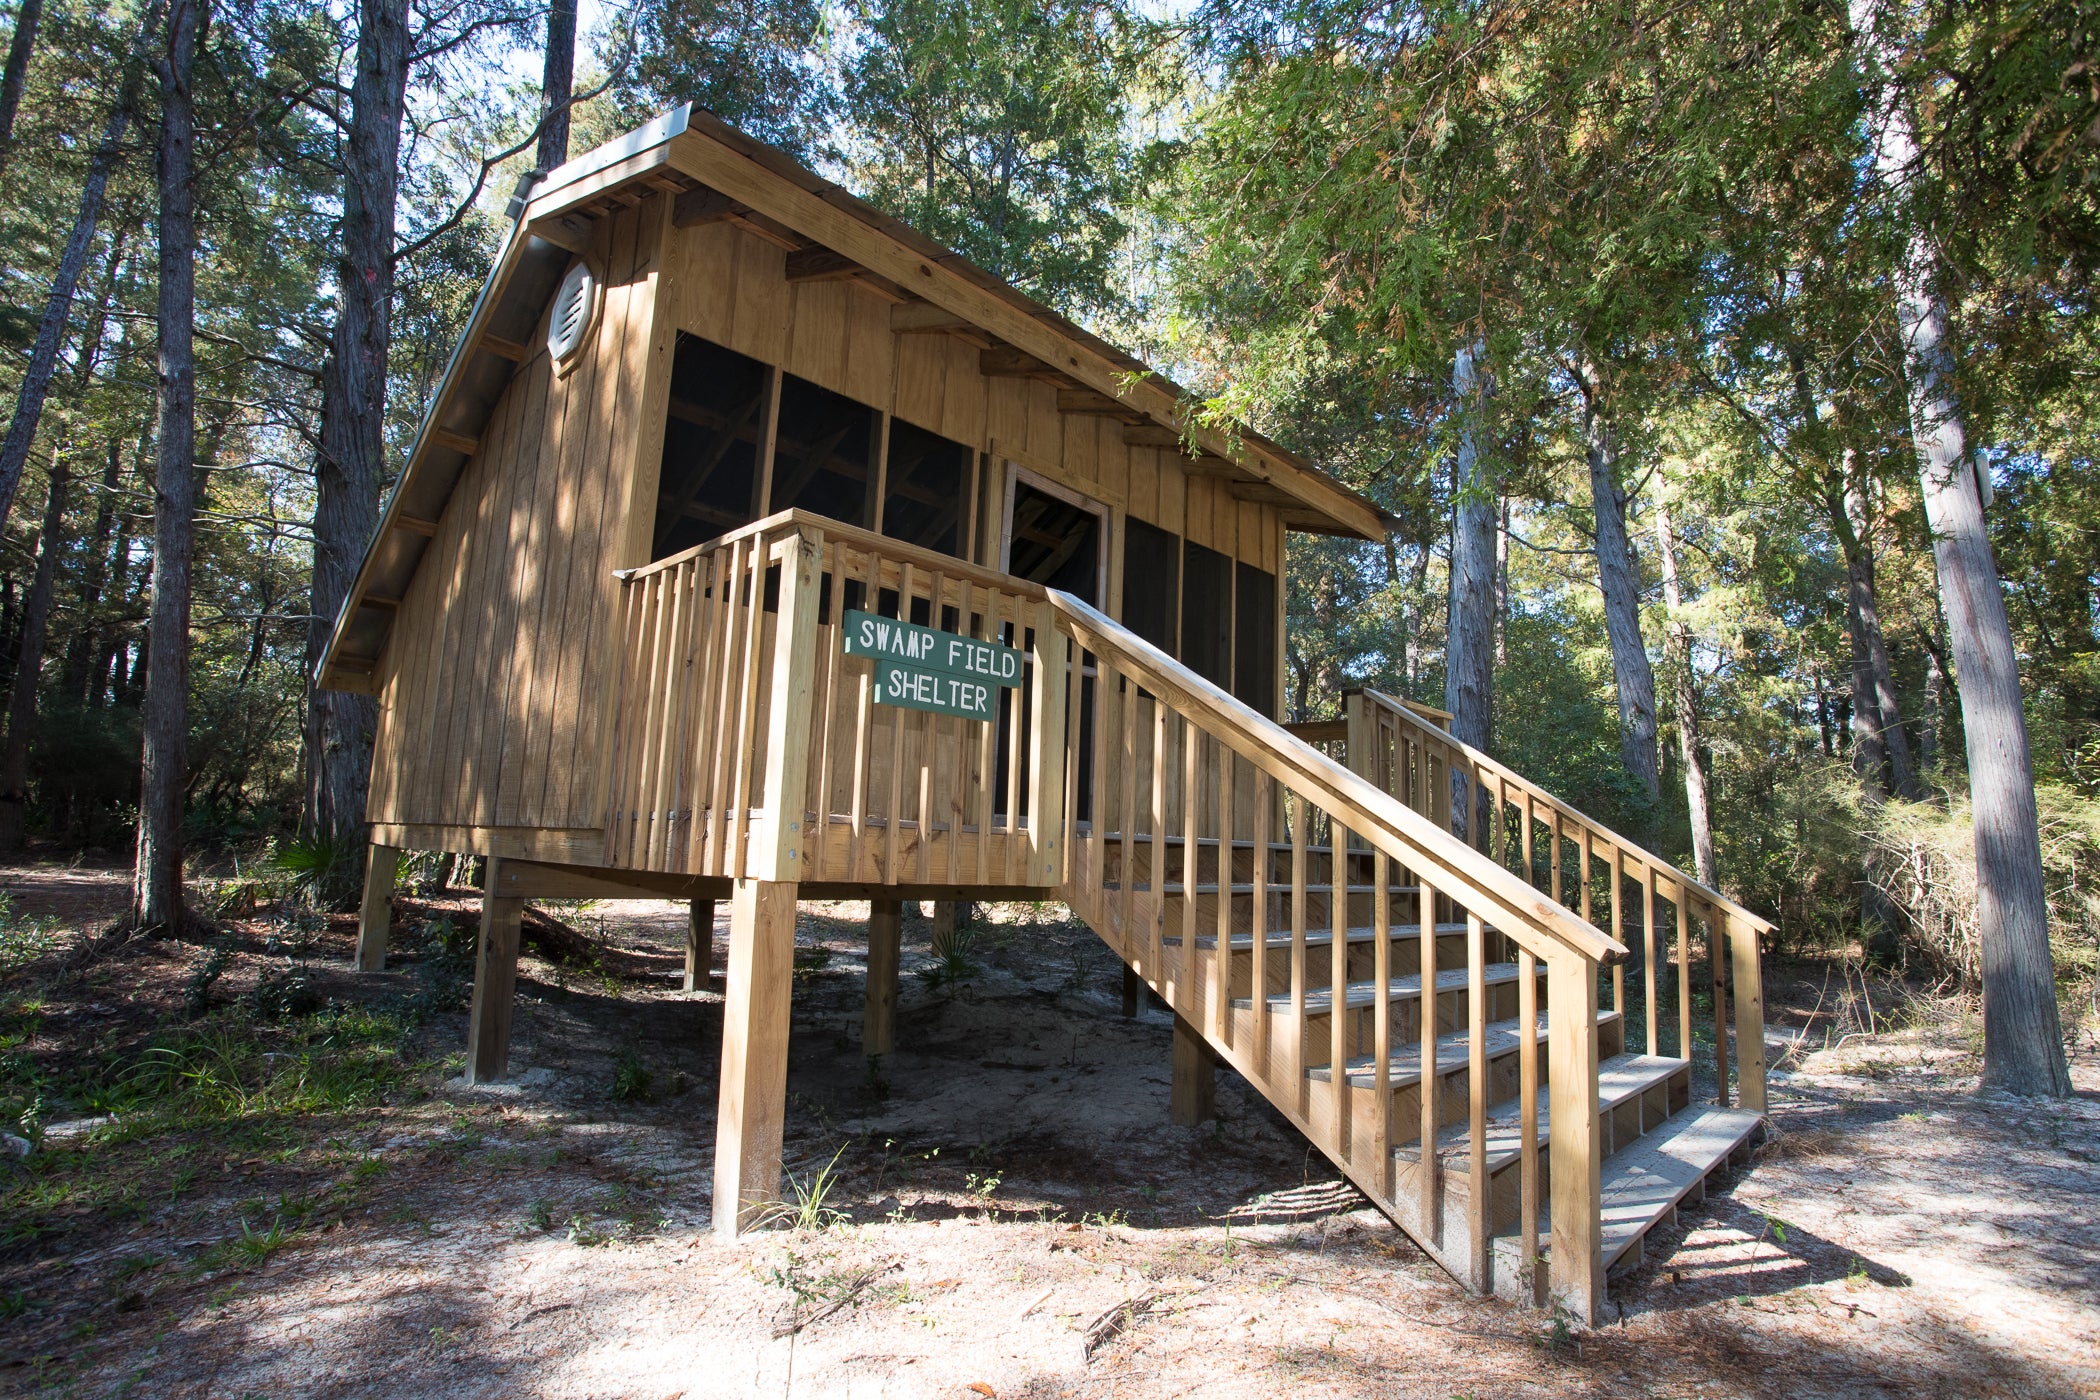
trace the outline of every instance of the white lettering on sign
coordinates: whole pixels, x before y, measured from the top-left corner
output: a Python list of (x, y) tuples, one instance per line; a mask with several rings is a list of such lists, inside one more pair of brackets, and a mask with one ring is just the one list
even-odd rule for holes
[(885, 668), (880, 675), (881, 687), (877, 699), (884, 703), (912, 706), (938, 707), (946, 712), (987, 719), (992, 715), (991, 686), (962, 677), (936, 671), (910, 671), (899, 668)]

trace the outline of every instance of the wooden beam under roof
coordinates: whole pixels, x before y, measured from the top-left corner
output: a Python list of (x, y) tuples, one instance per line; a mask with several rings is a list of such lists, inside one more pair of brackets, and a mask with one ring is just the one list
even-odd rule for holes
[(705, 185), (699, 185), (675, 197), (673, 205), (672, 223), (675, 228), (684, 229), (726, 220), (749, 210), (726, 195)]
[(785, 261), (785, 279), (791, 283), (850, 279), (867, 271), (860, 264), (830, 249), (813, 245), (790, 252)]
[(1034, 356), (1008, 345), (995, 345), (979, 353), (979, 372), (987, 377), (1022, 378), (1035, 378), (1061, 384), (1072, 382), (1066, 376)]
[(1058, 412), (1067, 414), (1105, 416), (1122, 419), (1133, 424), (1145, 422), (1144, 412), (1111, 396), (1087, 389), (1060, 389), (1055, 399)]

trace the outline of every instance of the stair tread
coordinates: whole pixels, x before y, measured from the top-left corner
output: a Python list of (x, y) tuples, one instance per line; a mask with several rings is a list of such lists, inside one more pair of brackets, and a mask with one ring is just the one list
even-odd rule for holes
[[(1347, 984), (1344, 1006), (1348, 1009), (1368, 1008), (1375, 1004), (1375, 981), (1366, 979)], [(1410, 974), (1389, 980), (1389, 1001), (1420, 1000), (1420, 975)], [(1519, 975), (1518, 964), (1497, 962), (1485, 966), (1485, 985), (1492, 986), (1516, 982)], [(1305, 1002), (1307, 1014), (1328, 1014), (1332, 1004), (1332, 989), (1330, 985), (1307, 989)], [(1441, 970), (1437, 976), (1437, 993), (1465, 990), (1470, 979), (1466, 968)], [(1293, 1002), (1290, 992), (1270, 993), (1266, 999), (1270, 1009), (1288, 1009)], [(1252, 948), (1252, 934), (1234, 937), (1233, 948)], [(1233, 999), (1235, 1009), (1248, 1009), (1254, 1004), (1251, 996)], [(1462, 924), (1438, 925), (1438, 932), (1463, 932), (1466, 926)], [(1215, 935), (1207, 940), (1199, 936), (1198, 947), (1215, 947)], [(1279, 946), (1272, 935), (1269, 946), (1290, 947), (1289, 935), (1285, 935)], [(1542, 977), (1546, 968), (1541, 962), (1537, 970)], [(1375, 936), (1371, 930), (1365, 930), (1366, 936)]]
[[(1603, 1264), (1610, 1270), (1653, 1226), (1750, 1137), (1763, 1121), (1762, 1115), (1750, 1110), (1705, 1105), (1687, 1108), (1604, 1160), (1601, 1181), (1601, 1227)], [(1542, 1210), (1539, 1232), (1542, 1251), (1548, 1247), (1551, 1238), (1550, 1211)], [(1506, 1238), (1517, 1234), (1511, 1227), (1500, 1233)]]
[[(1628, 1053), (1610, 1057), (1600, 1062), (1598, 1080), (1598, 1113), (1608, 1113), (1644, 1093), (1663, 1084), (1688, 1066), (1688, 1061), (1679, 1058)], [(1495, 1171), (1519, 1157), (1521, 1150), (1521, 1097), (1513, 1097), (1489, 1108), (1486, 1120), (1485, 1151), (1489, 1172)], [(1441, 1166), (1464, 1175), (1470, 1172), (1470, 1124), (1462, 1119), (1445, 1126), (1438, 1134), (1437, 1149)], [(1550, 1090), (1543, 1083), (1538, 1090), (1537, 1142), (1543, 1148), (1550, 1140)], [(1411, 1164), (1419, 1160), (1419, 1137), (1393, 1149), (1395, 1160)]]
[[(1306, 930), (1307, 947), (1331, 946), (1333, 939), (1331, 926)], [(1352, 926), (1345, 931), (1349, 943), (1373, 942), (1378, 937), (1374, 926)], [(1290, 932), (1271, 930), (1264, 935), (1267, 949), (1288, 949), (1293, 945)], [(1389, 927), (1388, 936), (1392, 938), (1419, 938), (1419, 924), (1396, 924)], [(1253, 944), (1252, 932), (1231, 934), (1230, 951), (1251, 951)], [(1441, 923), (1436, 926), (1439, 936), (1454, 936), (1464, 934), (1467, 926), (1461, 923)], [(1216, 936), (1213, 932), (1197, 934), (1196, 946), (1199, 950), (1216, 947)], [(1168, 946), (1179, 946), (1182, 936), (1176, 932), (1162, 935)], [(1243, 998), (1239, 1005), (1247, 1004)]]
[[(1469, 1062), (1468, 1031), (1457, 1031), (1439, 1037), (1435, 1043), (1435, 1072), (1441, 1076), (1465, 1068)], [(1389, 1084), (1396, 1089), (1420, 1081), (1420, 1042), (1412, 1042), (1404, 1046), (1396, 1046), (1389, 1058)], [(1484, 1055), (1489, 1059), (1520, 1046), (1520, 1018), (1487, 1023), (1483, 1040)], [(1344, 1063), (1347, 1082), (1351, 1088), (1374, 1088), (1374, 1057), (1367, 1054), (1354, 1057)], [(1330, 1065), (1308, 1067), (1307, 1077), (1325, 1083), (1331, 1078)], [(1542, 1010), (1536, 1019), (1536, 1036), (1543, 1042), (1547, 1033), (1547, 1014)], [(1620, 1019), (1617, 1011), (1599, 1011), (1596, 1022), (1600, 1027)]]

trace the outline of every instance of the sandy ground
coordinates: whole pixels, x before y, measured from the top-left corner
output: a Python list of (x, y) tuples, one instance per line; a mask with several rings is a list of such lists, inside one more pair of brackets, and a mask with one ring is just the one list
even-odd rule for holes
[[(1337, 1182), (1322, 1158), (1236, 1079), (1221, 1075), (1219, 1123), (1186, 1130), (1166, 1122), (1168, 1018), (1121, 1018), (1112, 956), (1049, 910), (1005, 909), (973, 953), (980, 974), (959, 987), (929, 986), (925, 923), (908, 922), (900, 1053), (873, 1067), (857, 1051), (863, 949), (854, 906), (806, 911), (798, 958), (787, 1146), (792, 1172), (805, 1186), (836, 1159), (822, 1211), (728, 1246), (708, 1233), (719, 996), (676, 992), (681, 908), (641, 902), (558, 911), (608, 950), (593, 963), (526, 963), (512, 1086), (470, 1092), (455, 1083), (463, 1014), (433, 1017), (420, 1090), (227, 1155), (187, 1189), (91, 1216), (0, 1253), (0, 1393), (189, 1396), (1466, 1396), (2100, 1396), (2100, 1054), (2080, 1048), (2075, 1099), (2046, 1105), (1978, 1097), (1967, 1023), (1951, 1016), (1819, 1052), (1818, 971), (1767, 974), (1776, 1038), (1809, 1029), (1774, 1077), (1773, 1137), (1753, 1162), (1612, 1289), (1613, 1320), (1592, 1331), (1467, 1295)], [(159, 944), (71, 993), (45, 991), (45, 1027), (90, 1021), (126, 988), (183, 977), (201, 951)], [(72, 920), (91, 918), (111, 876), (0, 871), (26, 909), (46, 895)], [(313, 955), (331, 995), (382, 997), (410, 984), (405, 973), (356, 978), (340, 924)], [(278, 1248), (229, 1264), (226, 1246), (294, 1196), (323, 1203)], [(92, 1131), (54, 1134), (43, 1151), (97, 1151)], [(646, 1098), (615, 1099), (612, 1085), (645, 1071)]]

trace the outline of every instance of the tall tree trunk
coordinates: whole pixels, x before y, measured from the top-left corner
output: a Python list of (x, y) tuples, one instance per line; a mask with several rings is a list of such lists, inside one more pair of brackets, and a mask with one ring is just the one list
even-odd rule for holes
[(1492, 712), (1495, 561), (1494, 536), (1496, 497), (1493, 468), (1484, 447), (1483, 401), (1488, 391), (1487, 377), (1478, 364), (1486, 345), (1478, 341), (1460, 348), (1453, 359), (1452, 396), (1459, 430), (1453, 476), (1453, 514), (1446, 638), (1445, 708), (1453, 712), (1452, 733), (1464, 742), (1485, 749), (1492, 733)]
[(89, 692), (89, 667), (99, 636), (99, 609), (109, 567), (108, 552), (116, 514), (115, 498), (121, 478), (122, 443), (114, 434), (107, 443), (105, 464), (93, 522), (82, 565), (82, 574), (77, 597), (80, 622), (68, 642), (62, 668), (62, 692), (70, 703), (85, 705), (93, 702)]
[(1667, 504), (1658, 499), (1655, 506), (1658, 549), (1666, 606), (1670, 615), (1669, 638), (1674, 685), (1674, 705), (1697, 879), (1711, 889), (1717, 889), (1716, 854), (1710, 814), (1708, 778), (1701, 750), (1700, 726), (1690, 629), (1684, 618), (1673, 533)]
[(42, 0), (21, 0), (4, 67), (0, 72), (0, 173), (4, 173), (12, 151), (14, 127), (26, 78), (26, 73), (39, 29), (43, 6)]
[(29, 748), (35, 724), (40, 674), (59, 560), (64, 547), (63, 528), (69, 477), (62, 452), (54, 450), (35, 572), (25, 605), (19, 658), (13, 682), (4, 745), (0, 745), (0, 854), (14, 854), (21, 846), (26, 816)]
[(1621, 485), (1616, 436), (1602, 398), (1602, 380), (1594, 371), (1583, 375), (1585, 440), (1596, 523), (1595, 540), (1607, 633), (1613, 660), (1620, 722), (1622, 761), (1652, 809), (1660, 800), (1660, 781), (1654, 679), (1640, 630), (1638, 569), (1626, 523), (1627, 496)]
[[(123, 137), (143, 86), (140, 64), (128, 62), (121, 92), (88, 168), (76, 220), (63, 251), (18, 390), (17, 401), (5, 438), (0, 440), (0, 527), (8, 518), (39, 423), (78, 283), (102, 212), (109, 177), (121, 155)], [(137, 43), (141, 51), (149, 45), (160, 21), (160, 0), (151, 0), (140, 22)]]
[(1857, 616), (1882, 744), (1886, 754), (1894, 791), (1906, 801), (1919, 802), (1924, 796), (1901, 719), (1901, 711), (1878, 604), (1871, 516), (1863, 486), (1855, 472), (1848, 471), (1842, 513), (1848, 524), (1853, 549), (1847, 560), (1853, 608)]
[(141, 794), (132, 919), (139, 929), (178, 933), (184, 925), (182, 824), (186, 778), (187, 679), (196, 486), (194, 437), (196, 394), (193, 348), (194, 274), (194, 108), (191, 80), (203, 19), (200, 0), (171, 0), (166, 51), (157, 61), (162, 111), (159, 153), (158, 444), (155, 479), (155, 533), (150, 660), (142, 709), (143, 749)]
[(363, 0), (350, 128), (344, 148), (343, 248), (336, 272), (341, 306), (323, 372), (314, 533), (315, 543), (306, 672), (310, 695), (306, 725), (307, 829), (315, 838), (343, 847), (339, 898), (355, 890), (362, 859), (362, 834), (376, 707), (372, 698), (313, 688), (313, 676), (377, 523), (384, 468), (384, 413), (389, 350), (399, 143), (408, 67), (408, 0)]
[(548, 17), (543, 72), (541, 131), (537, 149), (536, 168), (543, 172), (552, 171), (567, 159), (570, 131), (570, 101), (572, 96), (577, 17), (577, 0), (552, 0)]
[[(1909, 239), (1893, 276), (1909, 394), (1911, 422), (1962, 710), (1976, 841), (1979, 935), (1984, 988), (1985, 1086), (2022, 1095), (2067, 1096), (2071, 1090), (2055, 991), (2032, 768), (2015, 647), (1952, 379), (1954, 369), (1936, 247), (1911, 206)], [(1889, 54), (1875, 26), (1876, 0), (1851, 0), (1851, 22), (1861, 41), (1877, 176), (1893, 197), (1902, 198), (1920, 163), (1911, 117), (1891, 76)]]
[(1509, 497), (1500, 498), (1495, 549), (1495, 636), (1494, 659), (1498, 668), (1506, 664), (1507, 646), (1507, 628), (1510, 617), (1509, 592), (1509, 557), (1511, 518), (1511, 503)]
[[(1847, 630), (1850, 653), (1852, 688), (1850, 719), (1853, 740), (1852, 767), (1860, 786), (1862, 825), (1871, 829), (1877, 822), (1889, 796), (1885, 776), (1890, 758), (1883, 736), (1891, 729), (1880, 707), (1861, 608), (1861, 597), (1872, 598), (1871, 568), (1863, 572), (1848, 559)], [(1867, 962), (1889, 968), (1900, 964), (1902, 915), (1874, 877), (1871, 835), (1863, 831), (1861, 845), (1861, 944)], [(1833, 501), (1831, 508), (1842, 517), (1842, 507)], [(1858, 555), (1856, 550), (1848, 549), (1848, 556)]]

